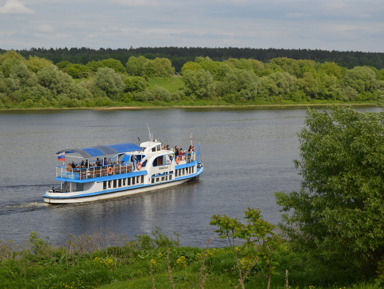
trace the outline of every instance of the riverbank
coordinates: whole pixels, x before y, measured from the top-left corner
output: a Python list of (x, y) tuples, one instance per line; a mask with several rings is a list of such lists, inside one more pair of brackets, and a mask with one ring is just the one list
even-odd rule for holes
[[(235, 255), (232, 248), (211, 248), (179, 247), (177, 240), (164, 235), (159, 230), (151, 235), (143, 235), (137, 236), (136, 241), (128, 240), (126, 236), (110, 234), (103, 236), (99, 234), (74, 236), (69, 233), (66, 247), (53, 247), (36, 233), (30, 233), (28, 247), (17, 250), (11, 242), (0, 242), (0, 288), (101, 288), (105, 289), (148, 288), (198, 288), (202, 289), (233, 288), (239, 288), (239, 274)], [(311, 274), (306, 275), (301, 259), (290, 252), (285, 252), (279, 256), (273, 268), (274, 272), (271, 282), (271, 287), (276, 289), (299, 288), (309, 288), (380, 289), (379, 283), (366, 283), (352, 284), (343, 282), (328, 286), (314, 283)], [(267, 281), (263, 273), (263, 268), (257, 264), (253, 264), (254, 257), (239, 249), (237, 252), (239, 260), (239, 265), (243, 273), (242, 277), (245, 281), (245, 288), (267, 288)]]
[(284, 109), (291, 109), (314, 108), (312, 107), (321, 108), (331, 106), (341, 106), (364, 107), (381, 107), (382, 103), (372, 102), (330, 102), (326, 103), (318, 102), (316, 103), (297, 103), (275, 104), (208, 104), (204, 105), (200, 104), (192, 105), (194, 104), (156, 105), (150, 105), (116, 106), (94, 107), (63, 107), (19, 108), (0, 108), (0, 112), (34, 111), (49, 111), (72, 110), (87, 110), (102, 111), (125, 110), (146, 110), (169, 109), (230, 109), (261, 110)]

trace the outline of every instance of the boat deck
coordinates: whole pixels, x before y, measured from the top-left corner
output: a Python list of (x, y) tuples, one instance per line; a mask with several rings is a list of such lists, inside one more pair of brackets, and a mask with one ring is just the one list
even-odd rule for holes
[[(97, 178), (102, 177), (129, 173), (137, 171), (141, 169), (142, 164), (138, 162), (134, 163), (129, 163), (124, 164), (118, 163), (114, 163), (102, 166), (98, 166), (82, 167), (78, 164), (73, 168), (66, 165), (60, 165), (56, 167), (56, 178), (71, 180), (84, 180)], [(176, 156), (176, 161), (177, 165), (185, 165), (190, 163), (195, 160), (195, 156), (192, 152), (192, 154), (185, 154), (182, 156)]]

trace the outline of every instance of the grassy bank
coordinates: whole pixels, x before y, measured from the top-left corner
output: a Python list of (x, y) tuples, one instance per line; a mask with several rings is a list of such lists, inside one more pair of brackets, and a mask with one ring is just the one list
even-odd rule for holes
[[(17, 248), (12, 242), (0, 242), (0, 288), (101, 288), (108, 289), (131, 288), (232, 288), (239, 288), (239, 278), (234, 253), (231, 248), (208, 248), (179, 247), (177, 235), (170, 237), (162, 235), (159, 229), (151, 235), (138, 235), (135, 240), (128, 240), (125, 235), (105, 234), (83, 235), (75, 237), (69, 234), (65, 247), (53, 247), (47, 239), (42, 239), (37, 233), (31, 233), (28, 245), (23, 248)], [(283, 255), (279, 256), (275, 272), (272, 279), (271, 288), (352, 288), (375, 289), (380, 287), (373, 283), (367, 284), (319, 286), (310, 282), (303, 275), (303, 265), (296, 261), (292, 254), (287, 252)], [(249, 272), (244, 284), (244, 288), (267, 288), (267, 280), (256, 265), (250, 270), (249, 256), (245, 253), (241, 255), (239, 266), (245, 272)]]
[(320, 108), (334, 105), (358, 107), (381, 107), (382, 103), (372, 102), (329, 102), (317, 101), (309, 103), (293, 103), (289, 102), (276, 104), (267, 103), (253, 104), (229, 104), (206, 101), (199, 101), (197, 102), (191, 102), (175, 103), (171, 105), (168, 103), (163, 103), (159, 102), (155, 103), (148, 103), (134, 102), (126, 104), (127, 103), (120, 103), (115, 105), (99, 107), (42, 107), (24, 108), (20, 107), (16, 108), (0, 108), (0, 112), (29, 111), (51, 111), (74, 110), (94, 110), (98, 111), (109, 110), (138, 110), (161, 109), (202, 109), (206, 110), (217, 109), (229, 109), (252, 110), (261, 110), (284, 109), (299, 109), (312, 107), (316, 107)]

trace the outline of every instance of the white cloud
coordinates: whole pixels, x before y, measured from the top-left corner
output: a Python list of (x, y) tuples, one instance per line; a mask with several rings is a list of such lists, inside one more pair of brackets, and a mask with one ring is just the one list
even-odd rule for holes
[(5, 5), (0, 6), (0, 14), (32, 14), (35, 12), (31, 9), (27, 8), (24, 4), (17, 0), (5, 0), (7, 1), (3, 4)]

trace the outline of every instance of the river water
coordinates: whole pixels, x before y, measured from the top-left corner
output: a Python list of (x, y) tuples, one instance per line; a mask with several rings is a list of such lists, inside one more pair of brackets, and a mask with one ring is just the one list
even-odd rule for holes
[[(69, 234), (75, 235), (99, 233), (106, 234), (124, 234), (130, 237), (140, 234), (149, 234), (159, 228), (163, 234), (172, 236), (174, 232), (179, 233), (181, 246), (205, 246), (209, 237), (212, 247), (226, 244), (214, 234), (215, 227), (209, 225), (211, 215), (218, 213), (241, 219), (245, 210), (249, 207), (261, 209), (264, 219), (276, 225), (280, 220), (279, 208), (275, 203), (274, 192), (281, 191), (288, 192), (300, 189), (300, 180), (292, 161), (299, 158), (297, 134), (304, 126), (305, 109), (279, 110), (163, 109), (157, 110), (86, 111), (0, 113), (0, 240), (10, 240), (23, 245), (31, 232), (36, 232), (56, 245), (63, 245)], [(187, 150), (190, 134), (200, 141), (202, 158), (206, 170), (199, 179), (172, 188), (119, 199), (75, 205), (46, 205), (42, 200), (43, 192), (58, 183), (54, 181), (57, 151), (66, 148), (77, 148), (134, 141), (148, 139), (148, 125), (155, 138), (172, 147), (176, 145)], [(370, 111), (380, 111), (376, 107)]]

